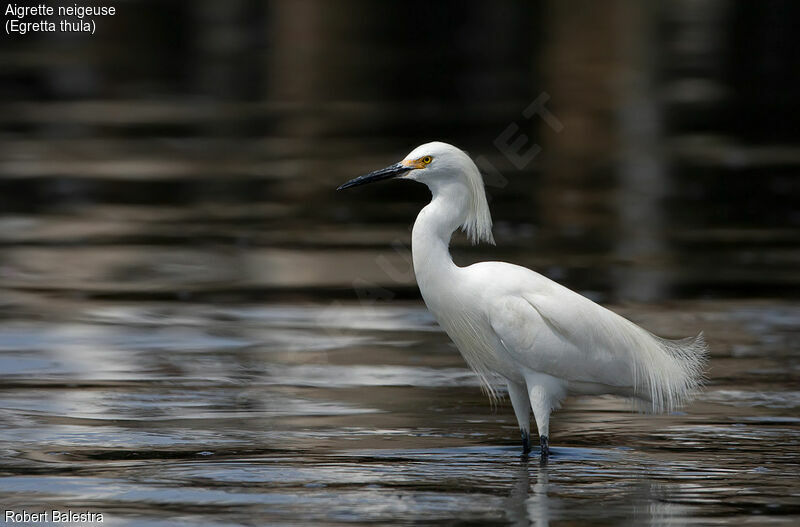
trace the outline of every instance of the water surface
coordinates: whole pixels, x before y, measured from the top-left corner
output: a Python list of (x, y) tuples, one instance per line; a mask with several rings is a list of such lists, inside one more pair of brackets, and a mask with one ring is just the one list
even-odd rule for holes
[(521, 458), (516, 423), (507, 400), (492, 409), (456, 352), (423, 307), (414, 301), (367, 305), (351, 302), (217, 306), (205, 303), (64, 301), (61, 321), (43, 324), (28, 320), (5, 320), (0, 333), (2, 448), (0, 452), (0, 498), (6, 508), (33, 510), (54, 508), (103, 512), (111, 525), (238, 524), (369, 523), (526, 525), (617, 524), (794, 524), (800, 517), (800, 490), (796, 481), (800, 459), (800, 351), (797, 347), (797, 304), (715, 301), (671, 303), (667, 309), (630, 304), (621, 311), (652, 329), (670, 336), (678, 320), (685, 332), (704, 327), (713, 352), (709, 384), (698, 400), (683, 412), (660, 417), (629, 413), (626, 402), (609, 397), (573, 399), (552, 418), (553, 457), (547, 466)]

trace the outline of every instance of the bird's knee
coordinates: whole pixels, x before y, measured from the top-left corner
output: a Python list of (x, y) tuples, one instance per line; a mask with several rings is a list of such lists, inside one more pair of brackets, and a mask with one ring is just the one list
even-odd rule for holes
[(549, 420), (552, 410), (559, 407), (566, 394), (566, 390), (564, 382), (552, 376), (536, 372), (529, 372), (525, 376), (529, 401), (533, 412), (537, 427), (540, 436), (545, 436), (549, 435)]
[(538, 434), (541, 436), (549, 436), (549, 426), (550, 410), (545, 411), (534, 412), (534, 415), (537, 427)]
[(531, 405), (538, 432), (540, 436), (547, 436), (549, 433), (549, 422), (552, 411), (560, 405), (560, 398), (552, 396), (555, 394), (539, 386), (530, 388), (530, 397)]
[(535, 385), (530, 387), (529, 388), (529, 396), (531, 407), (535, 413), (538, 408), (540, 410), (550, 405), (550, 398), (547, 389), (540, 385)]

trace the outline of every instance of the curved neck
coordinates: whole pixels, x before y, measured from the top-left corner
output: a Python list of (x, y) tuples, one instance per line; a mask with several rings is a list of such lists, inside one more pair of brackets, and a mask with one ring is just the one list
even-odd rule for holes
[(412, 255), (417, 282), (424, 295), (426, 287), (432, 282), (443, 278), (458, 267), (453, 263), (449, 250), (449, 244), (452, 233), (462, 225), (466, 216), (466, 206), (469, 189), (459, 184), (453, 183), (448, 185), (431, 186), (433, 197), (430, 203), (422, 209), (418, 215), (412, 230)]

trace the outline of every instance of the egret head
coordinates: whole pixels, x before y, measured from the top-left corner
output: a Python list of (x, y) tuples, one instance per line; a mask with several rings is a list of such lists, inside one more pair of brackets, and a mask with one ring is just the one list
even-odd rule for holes
[(492, 223), (481, 174), (476, 165), (465, 152), (449, 144), (441, 142), (432, 142), (417, 147), (401, 161), (387, 167), (353, 179), (339, 186), (337, 191), (377, 181), (394, 178), (406, 179), (421, 182), (428, 186), (435, 198), (439, 196), (451, 202), (452, 206), (463, 209), (463, 220), (462, 227), (473, 243), (485, 241), (493, 244)]

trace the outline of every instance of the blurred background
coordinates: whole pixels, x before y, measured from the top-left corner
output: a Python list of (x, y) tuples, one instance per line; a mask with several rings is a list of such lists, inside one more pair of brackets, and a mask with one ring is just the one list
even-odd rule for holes
[[(120, 1), (117, 16), (98, 19), (98, 34), (37, 34), (3, 39), (1, 51), (0, 236), (4, 245), (0, 274), (3, 289), (92, 296), (182, 298), (199, 294), (254, 299), (289, 295), (314, 299), (323, 294), (352, 298), (354, 274), (408, 297), (419, 298), (411, 272), (387, 273), (374, 262), (379, 253), (409, 271), (389, 242), (410, 244), (409, 226), (428, 195), (424, 187), (398, 182), (337, 195), (333, 190), (342, 181), (401, 158), (417, 144), (442, 139), (487, 159), (503, 178), (487, 177), (499, 247), (463, 252), (466, 260), (493, 256), (532, 266), (570, 286), (596, 293), (600, 299), (662, 300), (677, 297), (797, 296), (800, 138), (800, 72), (795, 25), (800, 9), (793, 1), (745, 2), (694, 0), (674, 3), (514, 2), (260, 2), (236, 1)], [(544, 106), (564, 127), (557, 133), (538, 115), (523, 117), (523, 111), (543, 93), (550, 98)], [(519, 153), (540, 149), (530, 162), (513, 164), (495, 144), (512, 143), (522, 134)]]
[[(691, 436), (706, 456), (709, 439), (740, 451), (769, 432), (787, 449), (775, 464), (797, 462), (800, 357), (797, 327), (800, 320), (800, 35), (800, 3), (789, 0), (570, 1), (428, 2), (196, 0), (116, 1), (117, 15), (96, 18), (97, 34), (34, 33), (0, 38), (0, 443), (0, 496), (14, 506), (46, 500), (112, 510), (118, 519), (181, 510), (181, 505), (233, 500), (284, 521), (313, 498), (327, 510), (346, 507), (338, 521), (385, 520), (404, 510), (409, 521), (436, 520), (441, 509), (423, 500), (407, 510), (386, 502), (380, 488), (386, 473), (328, 472), (331, 481), (364, 482), (352, 499), (316, 489), (320, 473), (302, 475), (268, 507), (245, 491), (214, 495), (208, 486), (250, 482), (269, 490), (288, 475), (268, 472), (265, 447), (279, 450), (297, 471), (316, 453), (357, 443), (360, 448), (384, 448), (388, 437), (405, 447), (508, 444), (495, 465), (465, 468), (458, 491), (507, 495), (505, 463), (515, 459), (517, 431), (508, 407), (492, 414), (460, 359), (423, 307), (410, 264), (410, 226), (429, 195), (424, 186), (398, 181), (336, 193), (337, 184), (397, 161), (418, 144), (437, 139), (460, 146), (481, 162), (491, 200), (497, 246), (471, 247), (460, 233), (452, 243), (458, 264), (493, 258), (528, 266), (670, 338), (706, 330), (714, 355), (709, 391), (697, 408), (696, 425), (653, 438), (630, 431), (632, 444)], [(487, 523), (500, 505), (453, 498), (450, 479), (440, 487), (453, 500), (442, 512)], [(556, 443), (587, 446), (609, 442), (600, 428), (561, 425), (555, 417)], [(797, 514), (797, 499), (760, 488), (756, 505), (736, 503), (737, 510)], [(595, 411), (639, 431), (644, 425), (609, 402), (576, 409), (571, 421), (590, 423)], [(198, 453), (214, 459), (251, 455), (245, 476), (224, 465), (175, 464)], [(741, 408), (767, 428), (725, 434)], [(686, 487), (664, 485), (650, 505), (677, 491), (682, 504), (694, 502)], [(168, 475), (131, 459), (173, 462)], [(498, 470), (496, 489), (481, 488), (486, 470)], [(687, 512), (644, 507), (650, 519)], [(203, 510), (236, 523), (229, 509)], [(171, 484), (177, 489), (173, 502), (159, 491)], [(403, 474), (410, 481), (429, 481), (427, 473)], [(538, 100), (546, 112), (525, 111)], [(620, 501), (619, 518), (632, 519)]]

